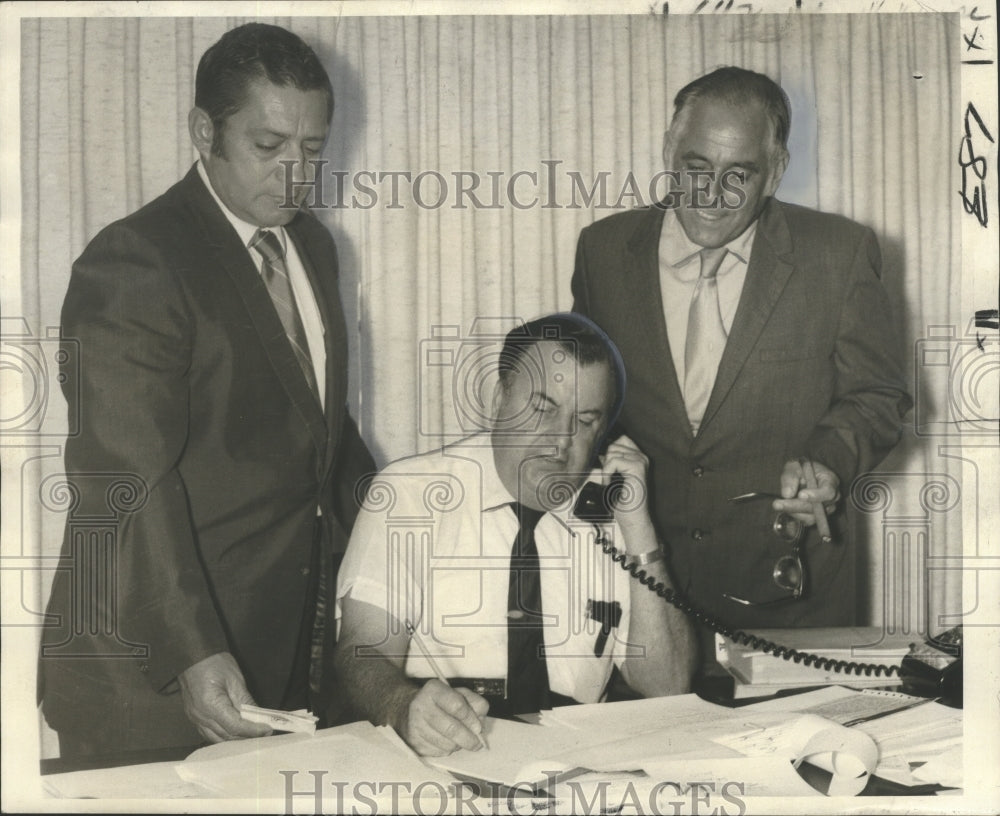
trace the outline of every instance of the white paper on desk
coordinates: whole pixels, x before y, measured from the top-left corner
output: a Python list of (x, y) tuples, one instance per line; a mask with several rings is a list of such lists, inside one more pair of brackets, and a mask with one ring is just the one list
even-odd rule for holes
[(838, 686), (833, 686), (823, 689), (745, 706), (743, 710), (758, 711), (784, 711), (814, 714), (840, 724), (860, 719), (876, 717), (907, 706), (926, 704), (926, 699), (894, 691), (867, 689), (856, 690)]
[(700, 724), (720, 718), (726, 718), (732, 713), (730, 709), (704, 701), (694, 694), (672, 696), (619, 702), (569, 706), (543, 712), (541, 722), (545, 726), (559, 726), (587, 732), (611, 734), (621, 737), (653, 731), (662, 731)]
[[(646, 772), (651, 780), (664, 784), (664, 796), (670, 796), (675, 800), (689, 795), (690, 786), (697, 784), (715, 792), (727, 791), (740, 796), (817, 796), (822, 795), (801, 777), (787, 758), (777, 755), (706, 760), (702, 759), (670, 759), (648, 764)], [(682, 793), (678, 795), (678, 788), (665, 785), (671, 782), (681, 787)], [(665, 806), (659, 812), (666, 813), (673, 812)]]
[(605, 736), (599, 732), (584, 732), (558, 727), (549, 727), (487, 717), (484, 723), (484, 735), (489, 747), (478, 751), (459, 750), (448, 756), (426, 758), (427, 762), (438, 768), (466, 776), (510, 786), (532, 784), (546, 781), (551, 773), (557, 773), (571, 767), (559, 758), (562, 754), (605, 740)]
[(50, 795), (62, 798), (113, 799), (152, 799), (207, 798), (213, 795), (211, 791), (196, 783), (183, 780), (175, 771), (175, 762), (154, 763), (88, 770), (47, 775), (41, 778), (43, 787)]
[(728, 735), (712, 736), (713, 740), (734, 749), (747, 756), (761, 756), (774, 755), (780, 758), (792, 759), (796, 766), (805, 760), (833, 774), (827, 795), (857, 795), (865, 786), (878, 761), (878, 750), (873, 740), (862, 732), (850, 729), (815, 715), (790, 715), (784, 712), (743, 712), (737, 708), (739, 725)]
[[(364, 721), (341, 727), (321, 730), (316, 735), (292, 734), (223, 743), (199, 750), (175, 767), (182, 779), (203, 785), (220, 795), (229, 797), (285, 800), (286, 784), (297, 790), (311, 790), (316, 784), (313, 772), (323, 772), (320, 783), (328, 794), (333, 790), (331, 782), (345, 782), (345, 799), (358, 783), (372, 784), (373, 768), (380, 779), (409, 784), (408, 788), (398, 789), (414, 791), (421, 782), (435, 781), (447, 788), (454, 780), (429, 767), (382, 736), (377, 728)], [(298, 772), (290, 778), (281, 771)]]
[(963, 749), (959, 743), (939, 753), (922, 764), (912, 769), (912, 775), (918, 782), (935, 783), (948, 787), (959, 788), (963, 786)]
[(613, 771), (648, 770), (651, 765), (657, 765), (665, 761), (677, 761), (683, 759), (698, 759), (709, 760), (740, 757), (738, 752), (721, 744), (697, 736), (686, 731), (669, 729), (630, 736), (625, 738), (573, 750), (559, 755), (559, 760), (568, 767), (586, 768), (595, 771)]

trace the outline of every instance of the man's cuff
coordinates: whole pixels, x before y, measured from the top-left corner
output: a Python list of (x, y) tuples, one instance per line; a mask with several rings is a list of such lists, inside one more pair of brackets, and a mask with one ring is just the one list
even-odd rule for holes
[(846, 495), (857, 473), (858, 465), (858, 453), (856, 447), (844, 439), (845, 434), (836, 429), (820, 427), (814, 431), (806, 445), (806, 454), (813, 462), (822, 464), (834, 472), (840, 481), (839, 489), (842, 496)]

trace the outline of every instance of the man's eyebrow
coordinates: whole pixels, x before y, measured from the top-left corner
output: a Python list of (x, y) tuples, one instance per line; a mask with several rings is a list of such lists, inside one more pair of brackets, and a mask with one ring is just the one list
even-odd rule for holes
[(710, 160), (706, 157), (694, 151), (688, 151), (681, 155), (681, 159), (687, 161), (692, 161), (692, 160), (705, 162), (711, 164)]
[[(759, 172), (760, 167), (757, 162), (750, 160), (738, 160), (731, 163), (728, 169), (739, 168), (747, 170), (751, 172)], [(694, 151), (687, 151), (680, 157), (684, 161), (700, 161), (711, 165), (710, 159)]]
[[(272, 136), (284, 140), (291, 138), (290, 134), (272, 129), (267, 127), (261, 127), (253, 130), (254, 135), (259, 137), (265, 135)], [(304, 137), (303, 141), (310, 141), (323, 142), (326, 136), (314, 135)]]
[(558, 407), (559, 403), (547, 394), (546, 392), (537, 390), (532, 390), (532, 399), (540, 400), (544, 401), (553, 406)]

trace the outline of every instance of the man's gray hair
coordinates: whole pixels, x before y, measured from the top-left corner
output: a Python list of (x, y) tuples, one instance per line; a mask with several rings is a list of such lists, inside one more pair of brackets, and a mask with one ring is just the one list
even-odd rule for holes
[(677, 121), (679, 115), (690, 102), (700, 99), (711, 99), (734, 106), (745, 105), (749, 102), (756, 102), (762, 106), (772, 125), (772, 136), (776, 145), (786, 149), (790, 129), (791, 113), (788, 96), (776, 82), (765, 75), (734, 66), (725, 66), (696, 79), (685, 86), (675, 95), (673, 121)]

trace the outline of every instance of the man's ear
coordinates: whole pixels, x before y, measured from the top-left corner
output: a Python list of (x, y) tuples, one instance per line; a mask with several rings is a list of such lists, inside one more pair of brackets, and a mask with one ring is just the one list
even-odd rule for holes
[(776, 154), (772, 162), (771, 174), (768, 184), (768, 188), (765, 194), (767, 196), (773, 196), (779, 185), (789, 162), (789, 154), (786, 148), (782, 146), (776, 149)]
[(500, 412), (503, 400), (504, 387), (502, 381), (498, 379), (493, 390), (491, 406), (491, 415), (493, 422), (493, 426), (496, 427), (501, 423)]
[(664, 133), (663, 141), (662, 156), (664, 167), (668, 170), (675, 169), (671, 166), (673, 159), (672, 155), (673, 151), (673, 141), (671, 137), (671, 130), (668, 128)]
[(214, 123), (209, 115), (202, 109), (198, 107), (193, 107), (188, 115), (189, 134), (193, 144), (204, 161), (211, 153), (215, 134)]

